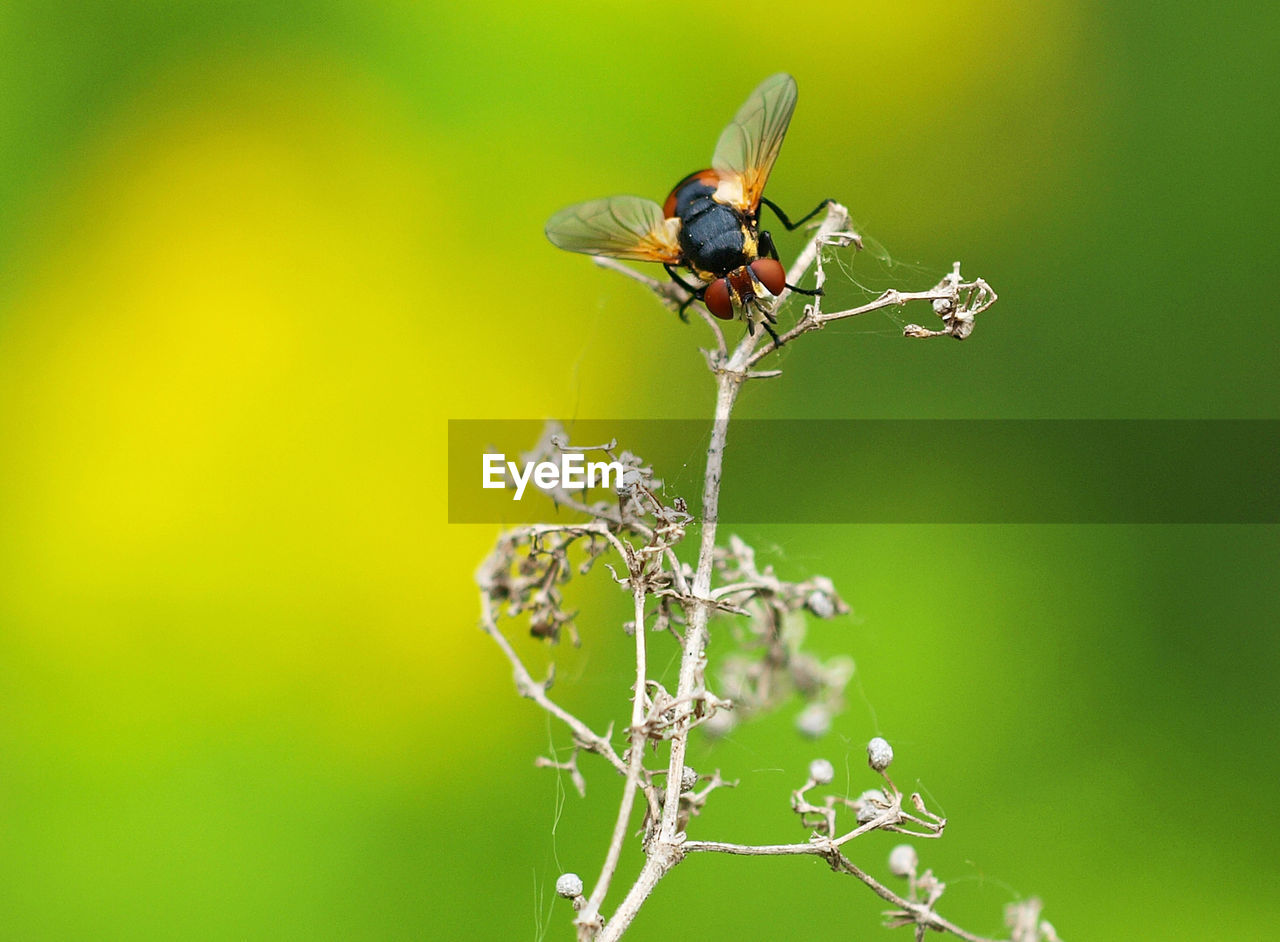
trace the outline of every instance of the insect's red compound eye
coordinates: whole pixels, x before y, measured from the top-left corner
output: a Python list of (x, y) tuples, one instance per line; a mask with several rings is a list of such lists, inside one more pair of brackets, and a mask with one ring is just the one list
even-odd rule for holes
[(728, 284), (725, 278), (719, 278), (709, 285), (704, 294), (704, 302), (709, 311), (719, 319), (733, 319), (733, 311)]
[(785, 273), (782, 265), (777, 260), (765, 258), (752, 262), (750, 267), (756, 276), (774, 296), (779, 295), (785, 287)]

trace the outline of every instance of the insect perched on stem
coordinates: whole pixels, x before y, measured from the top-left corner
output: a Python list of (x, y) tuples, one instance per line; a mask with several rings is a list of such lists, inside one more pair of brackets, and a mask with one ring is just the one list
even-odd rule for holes
[[(723, 319), (744, 318), (751, 333), (759, 322), (776, 342), (774, 305), (785, 288), (810, 296), (821, 293), (786, 284), (785, 272), (769, 232), (759, 229), (760, 204), (768, 206), (788, 230), (796, 229), (830, 203), (826, 199), (794, 224), (763, 192), (794, 111), (797, 93), (795, 80), (788, 74), (776, 74), (755, 89), (720, 136), (712, 158), (712, 168), (695, 172), (677, 183), (663, 205), (637, 196), (616, 196), (572, 205), (553, 215), (546, 225), (547, 238), (559, 248), (588, 254), (661, 263), (673, 280), (690, 293), (678, 310), (683, 320), (692, 300), (701, 300), (713, 316)], [(691, 284), (676, 270), (679, 266), (690, 270), (698, 284)]]

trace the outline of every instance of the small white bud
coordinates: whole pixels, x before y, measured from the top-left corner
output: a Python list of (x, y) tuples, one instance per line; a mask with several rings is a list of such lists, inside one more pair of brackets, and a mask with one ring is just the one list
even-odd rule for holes
[(834, 779), (834, 768), (831, 762), (826, 759), (820, 758), (812, 761), (809, 766), (809, 776), (816, 784), (823, 785), (828, 784)]
[(889, 767), (893, 759), (893, 751), (889, 743), (881, 737), (874, 737), (868, 744), (867, 749), (869, 765), (874, 771), (883, 772)]
[(893, 875), (903, 878), (907, 878), (916, 872), (919, 862), (917, 853), (910, 844), (901, 844), (893, 848), (889, 855), (889, 870)]
[(818, 703), (811, 703), (796, 717), (796, 727), (802, 734), (816, 739), (826, 734), (830, 729), (832, 722), (830, 711), (823, 705)]
[(693, 788), (697, 783), (699, 776), (696, 770), (688, 766), (684, 766), (682, 770), (681, 781), (681, 787), (682, 791), (687, 791)]
[(806, 600), (806, 606), (816, 616), (823, 619), (828, 619), (834, 616), (835, 612), (834, 604), (830, 596), (826, 593), (815, 589)]
[(734, 713), (727, 709), (719, 709), (704, 721), (701, 725), (701, 729), (711, 738), (718, 738), (731, 732), (737, 724), (737, 719)]
[(874, 789), (863, 792), (855, 802), (855, 817), (860, 824), (864, 824), (879, 816), (886, 807), (884, 793), (880, 790)]
[(582, 879), (575, 873), (564, 873), (557, 879), (556, 886), (556, 892), (562, 897), (571, 899), (582, 895), (584, 887)]
[(643, 475), (638, 469), (632, 468), (625, 468), (621, 476), (620, 486), (616, 489), (618, 494), (625, 495), (634, 491), (643, 481)]

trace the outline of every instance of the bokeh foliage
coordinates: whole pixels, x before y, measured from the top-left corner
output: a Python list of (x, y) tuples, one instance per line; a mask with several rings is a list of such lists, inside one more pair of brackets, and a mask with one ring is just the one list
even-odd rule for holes
[[(567, 907), (549, 900), (561, 869), (595, 872), (614, 794), (608, 775), (593, 774), (583, 803), (528, 760), (564, 737), (513, 695), (505, 665), (476, 629), (471, 574), (494, 532), (444, 524), (444, 420), (449, 417), (700, 417), (710, 412), (699, 325), (683, 328), (634, 285), (546, 245), (541, 222), (563, 203), (622, 191), (656, 196), (706, 161), (720, 128), (759, 78), (783, 68), (797, 75), (801, 102), (769, 194), (788, 209), (837, 196), (886, 250), (859, 258), (852, 275), (869, 287), (934, 277), (959, 257), (1003, 296), (966, 344), (901, 342), (902, 316), (832, 329), (783, 354), (784, 378), (748, 390), (742, 414), (778, 417), (1277, 417), (1276, 230), (1275, 12), (1188, 4), (740, 4), (717, 14), (679, 4), (557, 4), (15, 2), (0, 8), (0, 882), (0, 936), (21, 940), (510, 938), (564, 937)], [(1064, 938), (1248, 938), (1276, 923), (1276, 875), (1277, 533), (1274, 527), (846, 527), (758, 527), (745, 534), (791, 575), (830, 574), (858, 616), (814, 637), (858, 659), (862, 695), (820, 745), (797, 742), (785, 711), (697, 757), (744, 781), (704, 818), (705, 837), (796, 839), (785, 798), (816, 753), (860, 779), (862, 742), (880, 732), (896, 745), (897, 767), (953, 819), (946, 839), (921, 851), (951, 885), (949, 914), (990, 932), (1010, 894), (1042, 893)], [(634, 928), (636, 939), (872, 936), (878, 905), (865, 891), (809, 862), (697, 859), (663, 884)], [(600, 613), (560, 671), (588, 711), (624, 716), (620, 606), (606, 588), (583, 595)], [(788, 501), (785, 456), (733, 453), (728, 461), (777, 463), (774, 502)], [(848, 453), (839, 487), (858, 487), (858, 454)], [(882, 867), (887, 840), (853, 856)]]

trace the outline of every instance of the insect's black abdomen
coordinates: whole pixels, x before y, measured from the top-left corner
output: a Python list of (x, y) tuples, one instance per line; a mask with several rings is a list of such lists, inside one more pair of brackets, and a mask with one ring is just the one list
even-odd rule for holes
[(683, 218), (689, 211), (690, 204), (695, 200), (712, 196), (718, 185), (718, 179), (715, 171), (705, 170), (690, 175), (678, 183), (667, 198), (664, 208), (664, 214), (667, 218), (676, 217)]
[(695, 269), (721, 276), (740, 267), (750, 261), (744, 254), (745, 241), (743, 219), (736, 210), (707, 196), (702, 196), (688, 202), (685, 213), (680, 214), (682, 223), (678, 238), (683, 254)]

